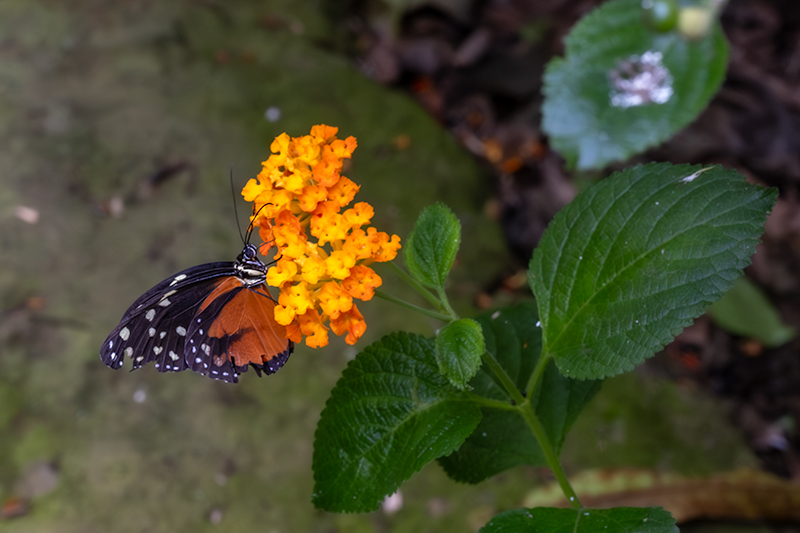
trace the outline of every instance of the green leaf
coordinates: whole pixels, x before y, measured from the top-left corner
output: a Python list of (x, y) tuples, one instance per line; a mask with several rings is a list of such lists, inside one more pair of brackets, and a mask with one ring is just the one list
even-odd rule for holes
[(750, 261), (767, 215), (776, 200), (777, 192), (748, 184), (740, 174), (729, 169), (660, 163), (634, 167), (613, 175), (578, 195), (575, 200), (556, 215), (541, 239), (530, 263), (531, 286), (536, 296), (542, 323), (543, 351), (554, 357), (561, 372), (570, 377), (595, 379), (611, 376), (630, 370), (667, 344), (671, 339), (731, 287)]
[(400, 333), (388, 336), (368, 347), (350, 362), (333, 390), (320, 419), (315, 436), (313, 463), (315, 486), (313, 501), (318, 508), (335, 512), (365, 512), (377, 509), (386, 496), (395, 492), (399, 485), (429, 462), (456, 449), (474, 429), (480, 420), (480, 410), (465, 394), (453, 388), (437, 369), (433, 341), (416, 335)]
[(719, 300), (710, 306), (708, 311), (716, 323), (722, 328), (734, 334), (756, 339), (763, 344), (769, 347), (776, 347), (784, 344), (796, 336), (796, 330), (783, 324), (777, 311), (759, 288), (745, 277), (739, 277), (733, 287)]
[(460, 223), (450, 209), (445, 204), (437, 203), (423, 210), (416, 222), (415, 226), (404, 247), (404, 261), (411, 275), (418, 281), (431, 288), (442, 288), (455, 259), (460, 243)]
[[(477, 483), (505, 470), (521, 464), (545, 466), (547, 462), (529, 427), (516, 411), (499, 408), (481, 407), (483, 417), (475, 430), (457, 451), (438, 460), (450, 478), (460, 482)], [(503, 368), (520, 390), (524, 390), (541, 351), (541, 330), (537, 325), (538, 317), (535, 302), (524, 302), (513, 307), (480, 316), (477, 320), (483, 328), (487, 350)], [(600, 388), (601, 381), (581, 381), (563, 377), (552, 362), (547, 369), (533, 401), (534, 408), (556, 452), (560, 451), (567, 432), (583, 408)], [(509, 401), (509, 397), (484, 365), (470, 383), (474, 392), (488, 398)]]
[(447, 377), (451, 384), (460, 389), (465, 389), (469, 381), (476, 373), (481, 364), (481, 357), (485, 350), (485, 344), (481, 327), (476, 321), (469, 319), (459, 319), (448, 324), (438, 332), (435, 343), (436, 351), (436, 357), (440, 372)]
[(669, 512), (659, 507), (642, 508), (628, 507), (619, 507), (608, 509), (565, 509), (549, 508), (517, 509), (505, 512), (496, 516), (479, 531), (485, 533), (597, 533), (606, 531), (616, 533), (675, 533), (679, 531), (673, 518)]
[[(613, 0), (604, 3), (581, 20), (567, 37), (565, 57), (551, 60), (546, 69), (544, 80), (543, 128), (549, 136), (552, 144), (566, 159), (569, 165), (580, 169), (601, 168), (613, 161), (624, 160), (645, 149), (660, 143), (694, 120), (706, 106), (719, 87), (724, 77), (728, 56), (727, 43), (718, 24), (702, 39), (689, 41), (676, 32), (660, 33), (647, 29), (642, 21), (641, 0)], [(647, 51), (662, 55), (652, 72), (667, 75), (659, 85), (663, 92), (646, 92), (657, 102), (667, 98), (664, 103), (646, 103), (638, 105), (619, 88), (626, 64), (638, 68), (651, 62), (642, 57), (654, 59), (655, 55), (644, 56)], [(621, 98), (616, 106), (611, 104), (614, 96)]]

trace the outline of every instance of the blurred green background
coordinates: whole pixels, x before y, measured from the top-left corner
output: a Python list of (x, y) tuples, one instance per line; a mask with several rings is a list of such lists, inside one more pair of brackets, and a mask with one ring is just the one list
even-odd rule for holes
[[(405, 238), (421, 208), (435, 201), (447, 202), (463, 222), (463, 244), (451, 289), (465, 316), (480, 288), (511, 267), (500, 228), (482, 214), (493, 187), (470, 156), (408, 96), (368, 81), (347, 57), (334, 53), (339, 30), (326, 21), (322, 1), (198, 2), (3, 0), (0, 4), (0, 495), (6, 517), (21, 509), (22, 516), (0, 520), (0, 532), (322, 531), (475, 531), (496, 512), (517, 506), (525, 494), (548, 477), (542, 470), (519, 468), (474, 487), (452, 483), (434, 463), (402, 487), (405, 506), (396, 514), (334, 515), (313, 510), (311, 459), (314, 428), (330, 389), (356, 349), (337, 342), (317, 352), (300, 347), (279, 374), (259, 380), (251, 370), (237, 386), (219, 383), (189, 372), (165, 375), (148, 368), (132, 373), (107, 369), (98, 358), (98, 346), (136, 296), (173, 272), (204, 262), (232, 260), (241, 249), (229, 187), (231, 165), (237, 190), (258, 171), (273, 137), (282, 132), (298, 137), (320, 122), (340, 127), (340, 137), (357, 136), (359, 145), (347, 175), (362, 186), (359, 197), (376, 207), (375, 226)], [(601, 466), (657, 466), (692, 474), (754, 463), (712, 400), (632, 375), (609, 381), (568, 438), (564, 458), (568, 471)], [(438, 324), (375, 301), (360, 306), (370, 327), (362, 345), (400, 328), (431, 335)], [(411, 298), (406, 289), (384, 268), (385, 289)], [(158, 184), (153, 173), (172, 165), (184, 169)]]

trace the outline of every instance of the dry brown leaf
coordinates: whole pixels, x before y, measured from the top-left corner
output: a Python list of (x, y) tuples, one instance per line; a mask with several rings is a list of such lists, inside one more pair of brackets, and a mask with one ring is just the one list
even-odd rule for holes
[[(739, 519), (773, 521), (800, 521), (800, 486), (764, 472), (747, 469), (717, 474), (706, 478), (690, 478), (678, 475), (640, 469), (602, 469), (586, 471), (571, 478), (573, 487), (578, 494), (584, 506), (592, 508), (605, 508), (621, 506), (650, 507), (659, 506), (671, 512), (678, 524), (698, 519)], [(567, 503), (557, 484), (552, 483), (528, 494), (523, 503), (523, 507), (553, 506), (567, 508)]]

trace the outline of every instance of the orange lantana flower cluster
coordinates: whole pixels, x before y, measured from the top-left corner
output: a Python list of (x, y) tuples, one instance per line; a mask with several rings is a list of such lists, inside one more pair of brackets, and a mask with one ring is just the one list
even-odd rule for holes
[(368, 203), (360, 202), (343, 211), (354, 199), (360, 187), (341, 174), (343, 159), (350, 158), (357, 145), (354, 136), (340, 141), (336, 136), (339, 128), (323, 125), (312, 127), (310, 135), (293, 138), (284, 133), (277, 137), (271, 145), (272, 153), (255, 179), (249, 180), (242, 192), (246, 201), (254, 203), (253, 227), (258, 227), (262, 241), (261, 253), (265, 254), (273, 247), (277, 247), (277, 262), (267, 273), (267, 284), (281, 288), (274, 319), (287, 328), (287, 336), (296, 343), (305, 335), (308, 347), (320, 347), (328, 344), (328, 326), (337, 335), (347, 334), (346, 342), (353, 345), (366, 331), (366, 324), (353, 299), (370, 300), (383, 281), (368, 265), (395, 259), (401, 239), (367, 226), (373, 215), (373, 209)]

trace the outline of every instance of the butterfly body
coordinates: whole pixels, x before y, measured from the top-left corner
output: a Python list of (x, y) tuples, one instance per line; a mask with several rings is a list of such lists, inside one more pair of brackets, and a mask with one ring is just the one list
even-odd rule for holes
[(227, 382), (237, 382), (240, 374), (252, 365), (258, 373), (272, 374), (282, 367), (293, 350), (293, 343), (286, 338), (285, 328), (274, 321), (274, 302), (265, 284), (267, 266), (259, 259), (255, 245), (248, 244), (234, 262), (215, 262), (192, 267), (166, 279), (143, 294), (130, 306), (115, 329), (108, 335), (99, 353), (105, 365), (116, 369), (122, 367), (125, 357), (133, 360), (133, 370), (153, 361), (158, 372), (178, 372), (188, 369)]

